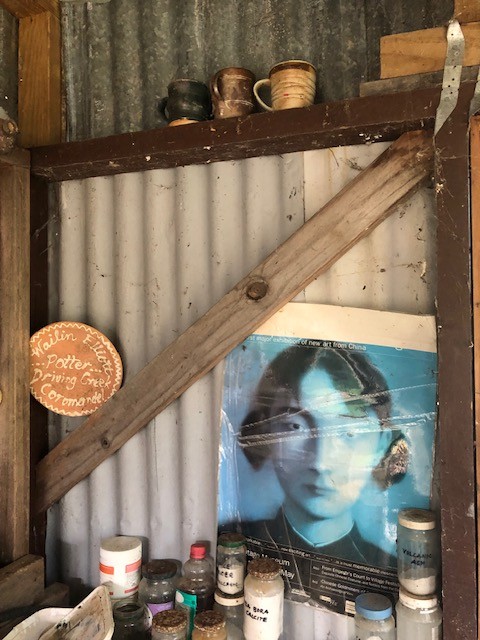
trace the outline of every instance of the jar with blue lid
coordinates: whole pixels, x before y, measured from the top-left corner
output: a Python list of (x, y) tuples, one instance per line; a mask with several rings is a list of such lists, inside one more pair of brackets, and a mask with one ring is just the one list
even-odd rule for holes
[(373, 593), (365, 593), (358, 595), (355, 601), (355, 640), (395, 640), (395, 623), (392, 614), (392, 605), (389, 599), (384, 595)]

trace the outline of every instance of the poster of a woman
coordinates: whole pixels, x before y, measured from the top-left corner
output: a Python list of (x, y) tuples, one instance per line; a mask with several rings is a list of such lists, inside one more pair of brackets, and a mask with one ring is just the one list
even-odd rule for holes
[[(311, 305), (290, 304), (279, 325), (273, 322), (248, 339), (227, 358), (224, 394), (220, 481), (219, 525), (221, 530), (236, 529), (248, 536), (251, 553), (272, 555), (291, 568), (291, 591), (301, 591), (316, 599), (325, 603), (329, 597), (340, 611), (356, 589), (352, 566), (383, 571), (385, 593), (394, 588), (396, 521), (397, 510), (406, 506), (428, 507), (430, 502), (435, 416), (435, 373), (434, 324), (423, 320), (423, 348), (406, 348), (409, 334), (413, 347), (418, 347), (418, 317), (404, 316), (406, 336), (396, 336), (392, 346), (384, 343), (391, 339), (385, 327), (400, 315)], [(311, 315), (310, 325), (305, 317), (297, 324), (295, 318), (302, 306), (301, 316)], [(379, 335), (373, 343), (372, 333), (375, 322)], [(354, 315), (355, 324), (344, 321), (347, 314)], [(338, 566), (348, 569), (341, 580)]]

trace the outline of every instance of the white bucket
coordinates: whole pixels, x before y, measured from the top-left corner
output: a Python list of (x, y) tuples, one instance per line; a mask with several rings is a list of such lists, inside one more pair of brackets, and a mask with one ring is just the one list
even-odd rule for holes
[(100, 553), (100, 583), (106, 586), (112, 599), (119, 599), (131, 597), (136, 595), (141, 577), (142, 551), (141, 541), (137, 537), (123, 536), (114, 536), (101, 541)]

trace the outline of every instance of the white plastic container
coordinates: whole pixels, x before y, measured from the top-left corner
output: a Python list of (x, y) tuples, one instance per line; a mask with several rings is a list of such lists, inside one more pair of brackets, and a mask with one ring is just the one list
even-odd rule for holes
[(114, 600), (130, 598), (136, 598), (141, 577), (142, 553), (142, 546), (139, 538), (128, 536), (112, 536), (101, 541), (99, 569), (100, 573), (100, 583), (108, 587), (110, 597)]
[(42, 634), (68, 615), (71, 611), (71, 608), (45, 608), (35, 613), (14, 627), (5, 638), (4, 640), (38, 640)]
[(399, 594), (399, 600), (396, 606), (397, 618), (397, 640), (441, 640), (442, 636), (442, 612), (438, 604), (438, 599), (435, 595), (425, 596), (418, 596), (410, 594), (401, 588)]

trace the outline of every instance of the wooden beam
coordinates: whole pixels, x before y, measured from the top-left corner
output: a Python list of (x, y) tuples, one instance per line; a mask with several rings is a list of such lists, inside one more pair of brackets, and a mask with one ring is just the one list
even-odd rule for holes
[[(430, 73), (423, 73), (393, 78), (389, 78), (360, 83), (359, 93), (361, 97), (403, 92), (410, 91), (414, 92), (419, 89), (423, 89), (441, 86), (443, 81), (443, 70)], [(479, 71), (477, 66), (462, 68), (461, 82), (475, 82)]]
[(455, 4), (454, 17), (458, 19), (462, 23), (469, 22), (480, 21), (480, 0), (455, 0)]
[(56, 143), (62, 140), (61, 58), (61, 40), (59, 19), (52, 13), (47, 11), (19, 19), (19, 115), (20, 143), (24, 148)]
[(23, 166), (9, 165), (0, 163), (0, 390), (2, 397), (0, 404), (0, 476), (2, 483), (0, 494), (0, 564), (10, 562), (28, 553), (29, 547), (30, 449), (29, 398), (29, 255), (30, 238), (29, 183), (30, 178), (29, 169)]
[(50, 12), (58, 18), (60, 17), (60, 7), (59, 0), (0, 0), (0, 6), (4, 9), (9, 12), (17, 18), (23, 18), (28, 17), (45, 12)]
[(182, 127), (166, 127), (155, 130), (121, 134), (102, 138), (61, 144), (32, 150), (32, 173), (51, 181), (58, 181), (129, 172), (215, 162), (258, 156), (275, 155), (299, 151), (395, 139), (407, 131), (433, 127), (440, 94), (440, 89), (436, 88), (390, 96), (359, 98), (325, 104), (318, 104), (308, 108), (286, 110), (194, 124)]
[(461, 93), (455, 110), (435, 138), (435, 189), (437, 208), (437, 277), (438, 363), (439, 435), (437, 451), (441, 500), (443, 625), (443, 638), (477, 640), (477, 611), (476, 607), (477, 581), (476, 527), (475, 452), (473, 393), (472, 293), (471, 284), (471, 240), (469, 202), (469, 106), (474, 91)]
[[(471, 144), (470, 148), (471, 160), (470, 170), (471, 180), (471, 213), (472, 235), (472, 274), (473, 296), (473, 334), (474, 356), (474, 384), (475, 400), (474, 404), (475, 418), (475, 441), (480, 442), (480, 116), (471, 119)], [(476, 453), (477, 521), (477, 531), (479, 526), (480, 502), (480, 449), (477, 445)], [(479, 563), (480, 555), (480, 539), (477, 550), (477, 569), (480, 569)], [(480, 591), (477, 595), (477, 610), (480, 610)], [(478, 635), (480, 639), (480, 618), (479, 620)]]
[[(434, 28), (385, 36), (380, 39), (380, 54), (381, 72), (379, 76), (383, 79), (437, 71), (444, 68), (447, 46), (446, 33), (447, 27)], [(462, 29), (465, 39), (465, 52), (463, 66), (480, 65), (480, 21), (462, 25)]]
[(27, 555), (0, 569), (0, 612), (33, 604), (40, 599), (44, 591), (44, 561), (42, 557), (31, 555)]
[(134, 377), (110, 400), (91, 416), (43, 459), (37, 467), (36, 484), (37, 492), (36, 511), (44, 511), (118, 449), (197, 380), (211, 369), (233, 348), (300, 291), (389, 215), (398, 202), (412, 192), (430, 173), (432, 161), (431, 133), (413, 132), (404, 135), (302, 227), (238, 284), (204, 315)]

